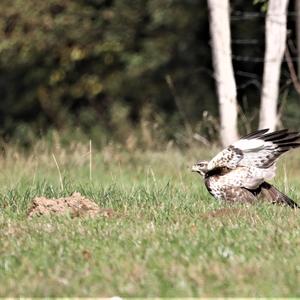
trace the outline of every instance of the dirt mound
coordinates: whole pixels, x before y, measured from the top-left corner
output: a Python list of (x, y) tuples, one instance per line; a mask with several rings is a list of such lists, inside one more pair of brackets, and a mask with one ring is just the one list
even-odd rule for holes
[(73, 217), (95, 217), (99, 216), (106, 217), (112, 217), (113, 211), (109, 209), (103, 209), (99, 207), (96, 203), (87, 198), (86, 198), (79, 193), (75, 191), (71, 196), (62, 198), (55, 199), (51, 199), (44, 197), (37, 197), (33, 199), (32, 204), (28, 212), (28, 217), (47, 215), (60, 215), (69, 214)]

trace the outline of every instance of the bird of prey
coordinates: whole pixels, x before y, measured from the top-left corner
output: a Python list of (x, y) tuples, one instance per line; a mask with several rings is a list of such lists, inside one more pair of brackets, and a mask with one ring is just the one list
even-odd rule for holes
[(258, 199), (263, 199), (273, 203), (287, 205), (293, 208), (300, 208), (295, 202), (266, 181), (274, 177), (276, 169), (276, 162), (281, 155), (289, 150), (300, 146), (299, 140), (300, 136), (300, 132), (290, 132), (286, 129), (268, 133), (269, 129), (262, 129), (249, 134), (239, 140), (226, 148), (219, 153), (209, 161), (199, 161), (192, 166), (192, 171), (196, 172), (203, 176), (206, 187), (210, 194), (218, 200), (224, 200), (228, 202), (236, 202), (236, 201), (253, 203)]

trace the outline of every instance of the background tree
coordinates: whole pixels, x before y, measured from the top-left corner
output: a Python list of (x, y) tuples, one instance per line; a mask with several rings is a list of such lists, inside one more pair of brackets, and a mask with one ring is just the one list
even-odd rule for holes
[(231, 40), (229, 14), (230, 11), (229, 6), (229, 0), (225, 0), (221, 1), (217, 0), (208, 0), (208, 4), (210, 16), (210, 23), (211, 41), (213, 57), (214, 72), (216, 81), (219, 104), (220, 126), (221, 126), (220, 135), (223, 146), (229, 145), (232, 142), (238, 138), (237, 125), (237, 117), (238, 113), (236, 95), (236, 86), (231, 59)]
[(298, 0), (296, 0), (295, 3), (296, 21), (296, 40), (297, 50), (298, 64), (297, 62), (298, 70), (298, 78), (300, 78), (300, 1)]
[(282, 61), (286, 44), (287, 24), (287, 10), (288, 0), (269, 0), (266, 21), (266, 38), (265, 55), (262, 92), (259, 123), (259, 128), (270, 128), (270, 130), (274, 130), (278, 121), (277, 110), (279, 91), (279, 84)]

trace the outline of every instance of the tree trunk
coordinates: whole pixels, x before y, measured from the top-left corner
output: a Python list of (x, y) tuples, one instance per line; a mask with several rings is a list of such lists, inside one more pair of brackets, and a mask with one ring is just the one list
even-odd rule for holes
[(299, 0), (295, 0), (295, 4), (296, 18), (296, 33), (297, 49), (298, 67), (298, 78), (300, 78), (300, 2)]
[(231, 57), (231, 40), (230, 33), (229, 10), (229, 0), (208, 0), (208, 6), (210, 14), (210, 28), (213, 59), (214, 69), (219, 105), (220, 122), (221, 128), (220, 133), (222, 145), (226, 146), (238, 139), (237, 124), (237, 115), (238, 113), (236, 95), (236, 88)]
[(288, 0), (269, 0), (266, 21), (266, 36), (265, 57), (264, 64), (263, 83), (261, 101), (260, 111), (259, 128), (268, 128), (271, 130), (275, 130), (277, 122), (277, 106), (279, 90), (280, 70), (286, 42), (286, 36), (287, 10)]

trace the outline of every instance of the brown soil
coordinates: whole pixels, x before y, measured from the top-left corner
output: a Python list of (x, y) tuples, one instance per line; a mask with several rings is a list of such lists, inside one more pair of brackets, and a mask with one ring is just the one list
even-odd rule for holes
[(33, 199), (32, 204), (28, 211), (28, 217), (47, 215), (62, 215), (69, 214), (73, 217), (95, 217), (99, 216), (104, 217), (110, 217), (113, 215), (113, 211), (110, 209), (103, 209), (99, 207), (96, 203), (87, 198), (86, 198), (79, 193), (75, 191), (71, 196), (62, 198), (55, 199), (51, 199), (44, 197), (37, 197)]

